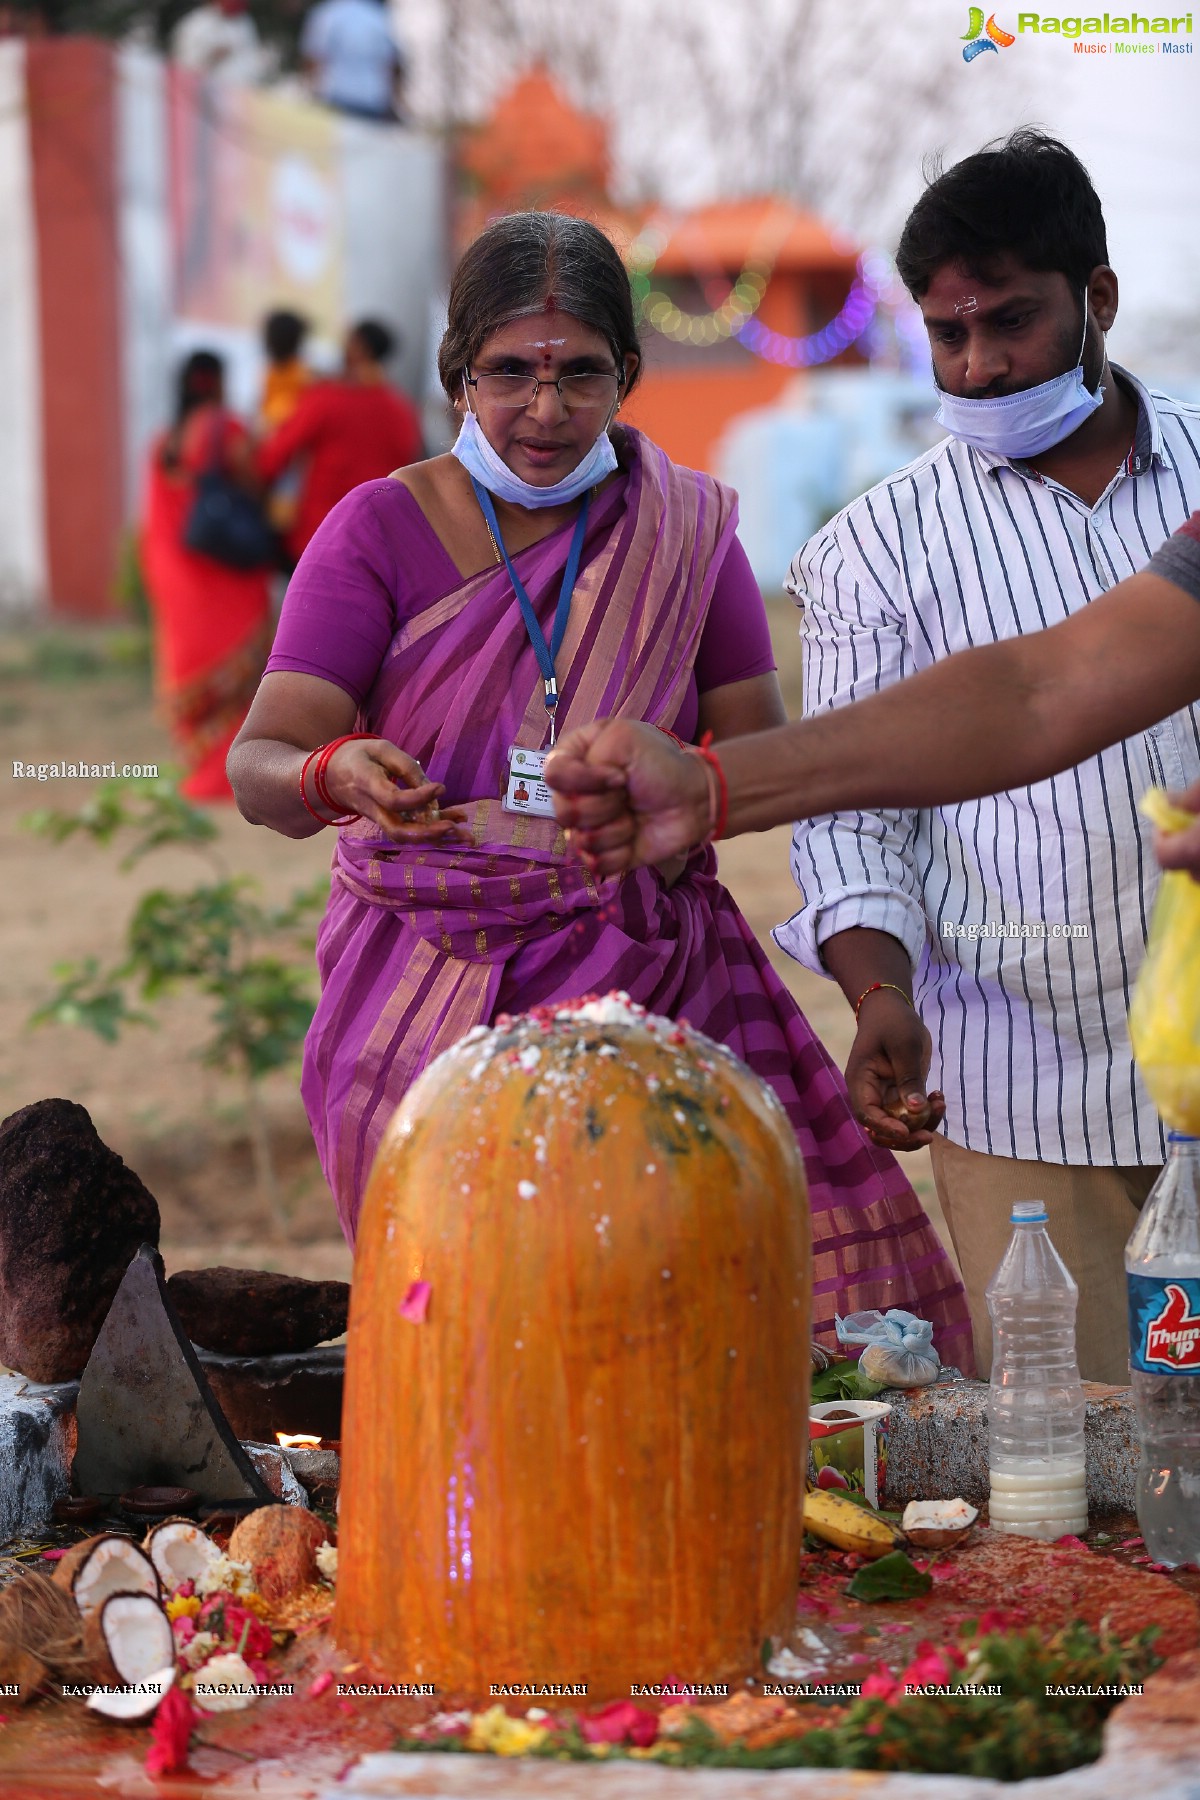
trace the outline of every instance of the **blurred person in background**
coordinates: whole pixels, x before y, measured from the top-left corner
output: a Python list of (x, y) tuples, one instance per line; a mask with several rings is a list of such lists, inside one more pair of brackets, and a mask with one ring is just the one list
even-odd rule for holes
[(225, 758), (254, 695), (271, 644), (269, 570), (243, 571), (187, 547), (185, 536), (200, 477), (216, 466), (252, 487), (252, 450), (247, 431), (224, 406), (224, 368), (219, 356), (197, 350), (180, 370), (174, 422), (154, 443), (148, 464), (140, 542), (141, 565), (153, 617), (157, 693), (169, 728), (188, 768), (180, 790), (193, 801), (229, 800), (233, 797), (225, 773)]
[[(310, 329), (309, 322), (297, 313), (282, 308), (267, 315), (263, 325), (263, 344), (266, 368), (259, 410), (260, 435), (266, 436), (283, 425), (293, 416), (302, 396), (317, 378), (317, 374), (301, 353)], [(296, 523), (297, 505), (304, 478), (304, 468), (298, 459), (274, 481), (267, 503), (267, 515), (278, 541), (279, 565), (286, 575), (295, 565), (287, 544)]]
[(268, 432), (283, 424), (294, 412), (301, 396), (317, 377), (316, 372), (300, 353), (310, 331), (310, 322), (295, 312), (281, 308), (268, 314), (263, 323), (263, 344), (266, 366), (259, 416), (263, 431)]
[(260, 478), (269, 488), (298, 466), (301, 473), (294, 522), (285, 535), (285, 548), (293, 567), (328, 512), (354, 487), (421, 459), (423, 449), (420, 419), (413, 402), (387, 382), (385, 364), (400, 348), (397, 335), (376, 320), (365, 320), (350, 328), (345, 340), (343, 378), (313, 382), (299, 397), (291, 415), (260, 446), (257, 462)]
[[(462, 427), (453, 452), (355, 489), (318, 529), (290, 585), (268, 670), (229, 765), (244, 816), (296, 839), (327, 823), (340, 826), (331, 896), (317, 946), (323, 993), (306, 1046), (302, 1093), (345, 1234), (352, 1240), (372, 1154), (401, 1095), (431, 1059), (479, 1022), (615, 987), (727, 1044), (775, 1088), (806, 1162), (812, 1214), (816, 1332), (832, 1340), (835, 1312), (902, 1305), (933, 1321), (945, 1359), (970, 1365), (970, 1334), (962, 1286), (901, 1168), (854, 1123), (842, 1079), (719, 880), (710, 848), (637, 874), (604, 897), (567, 851), (535, 772), (552, 730), (613, 711), (693, 740), (759, 731), (784, 720), (763, 599), (736, 536), (736, 497), (714, 478), (679, 467), (642, 434), (614, 423), (642, 365), (628, 274), (615, 247), (593, 224), (564, 215), (530, 212), (494, 221), (465, 252), (453, 279), (438, 371)], [(462, 812), (421, 816), (444, 791)]]
[(171, 35), (171, 53), (177, 64), (205, 78), (234, 83), (253, 84), (264, 78), (268, 68), (268, 60), (246, 0), (210, 0), (186, 13)]
[(393, 120), (403, 117), (403, 85), (407, 60), (393, 33), (385, 0), (319, 0), (305, 18), (300, 45), (301, 62), (317, 97), (340, 112), (377, 120)]

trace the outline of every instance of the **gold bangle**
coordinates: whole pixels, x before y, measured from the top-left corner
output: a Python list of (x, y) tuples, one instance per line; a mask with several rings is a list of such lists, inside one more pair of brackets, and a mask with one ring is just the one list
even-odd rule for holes
[(874, 982), (863, 991), (854, 1006), (854, 1017), (857, 1024), (861, 1007), (867, 997), (874, 992), (884, 990), (890, 990), (899, 994), (915, 1013), (916, 1009), (910, 996), (899, 985), (889, 982)]

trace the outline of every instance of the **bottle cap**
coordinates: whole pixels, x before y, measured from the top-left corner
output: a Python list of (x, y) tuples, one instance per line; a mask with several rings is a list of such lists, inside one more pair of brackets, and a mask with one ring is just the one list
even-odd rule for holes
[(1013, 1224), (1044, 1222), (1048, 1221), (1048, 1215), (1044, 1202), (1039, 1199), (1013, 1203), (1010, 1219)]
[(1200, 1138), (1192, 1134), (1172, 1130), (1167, 1133), (1169, 1143), (1191, 1143), (1200, 1142)]

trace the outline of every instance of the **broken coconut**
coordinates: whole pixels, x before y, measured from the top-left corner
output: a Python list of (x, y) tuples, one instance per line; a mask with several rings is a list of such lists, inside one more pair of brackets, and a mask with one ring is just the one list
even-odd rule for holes
[(175, 1681), (176, 1669), (174, 1664), (157, 1671), (152, 1675), (133, 1685), (125, 1692), (97, 1690), (88, 1696), (87, 1706), (108, 1718), (121, 1722), (137, 1722), (156, 1710), (165, 1694)]
[(164, 1595), (171, 1596), (186, 1581), (191, 1580), (198, 1585), (222, 1554), (204, 1531), (189, 1520), (178, 1518), (166, 1520), (152, 1528), (143, 1540), (142, 1548), (149, 1557), (158, 1576)]
[(963, 1540), (978, 1518), (978, 1511), (960, 1498), (950, 1500), (909, 1502), (901, 1518), (901, 1529), (908, 1542), (918, 1548), (934, 1550), (948, 1548)]
[[(94, 1694), (88, 1697), (105, 1716), (136, 1719), (152, 1711), (166, 1690), (162, 1677), (174, 1668), (174, 1641), (170, 1621), (157, 1598), (144, 1593), (114, 1593), (87, 1616), (84, 1626), (84, 1641), (91, 1679), (108, 1687), (123, 1687), (140, 1691), (118, 1694)], [(108, 1701), (117, 1701), (117, 1710), (110, 1709)]]
[(71, 1596), (84, 1619), (99, 1609), (110, 1596), (119, 1593), (148, 1595), (158, 1602), (160, 1595), (159, 1580), (153, 1564), (145, 1552), (129, 1539), (113, 1534), (98, 1534), (72, 1547), (57, 1564), (52, 1580)]
[(303, 1507), (275, 1505), (254, 1511), (236, 1526), (229, 1543), (229, 1557), (249, 1564), (253, 1571), (257, 1589), (269, 1603), (278, 1604), (317, 1580), (316, 1552), (326, 1540), (325, 1529), (314, 1515)]
[(83, 1672), (83, 1638), (81, 1618), (70, 1596), (41, 1571), (29, 1571), (0, 1591), (0, 1684), (18, 1690), (8, 1696), (21, 1705), (30, 1700), (50, 1674), (70, 1678)]

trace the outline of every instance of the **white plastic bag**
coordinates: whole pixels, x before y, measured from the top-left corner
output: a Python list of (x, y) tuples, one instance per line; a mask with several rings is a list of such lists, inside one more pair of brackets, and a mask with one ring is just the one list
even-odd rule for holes
[(910, 1388), (928, 1384), (936, 1380), (941, 1368), (940, 1359), (932, 1343), (933, 1325), (901, 1309), (889, 1309), (886, 1314), (874, 1311), (856, 1313), (844, 1318), (835, 1316), (837, 1338), (843, 1346), (865, 1345), (859, 1364), (860, 1371), (867, 1379), (893, 1387)]

